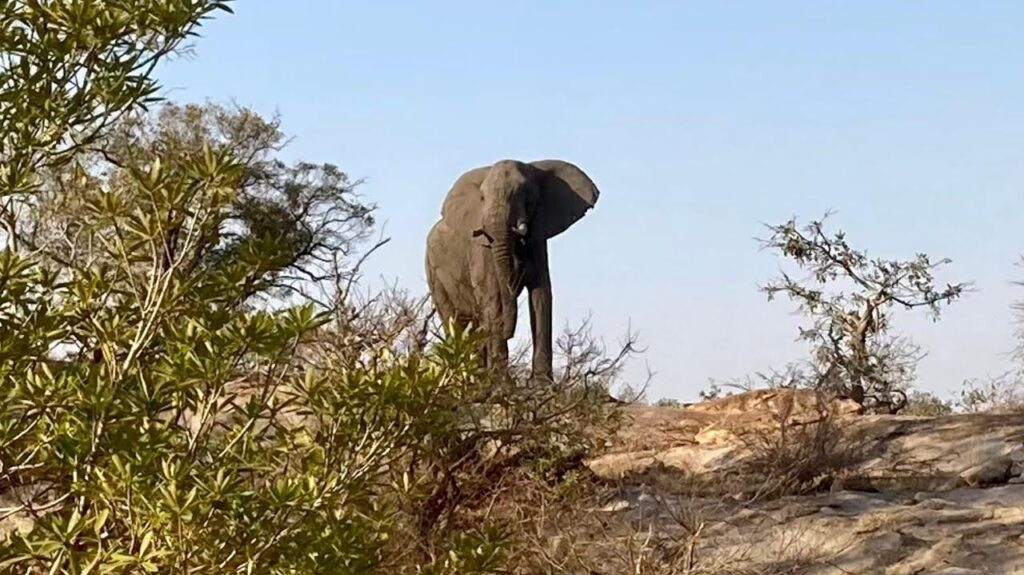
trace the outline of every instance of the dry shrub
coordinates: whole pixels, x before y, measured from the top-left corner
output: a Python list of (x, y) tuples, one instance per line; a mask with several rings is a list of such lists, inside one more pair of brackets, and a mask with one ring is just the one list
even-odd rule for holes
[(950, 415), (953, 411), (954, 407), (951, 401), (944, 400), (931, 392), (913, 391), (908, 395), (907, 404), (901, 414), (906, 415), (926, 417), (936, 417)]
[(795, 410), (794, 395), (781, 393), (772, 408), (765, 411), (767, 417), (744, 418), (737, 415), (718, 424), (736, 445), (730, 462), (709, 473), (689, 473), (682, 469), (657, 462), (626, 478), (630, 483), (647, 485), (659, 493), (678, 495), (695, 495), (750, 503), (774, 499), (789, 495), (800, 495), (828, 489), (832, 482), (864, 457), (866, 446), (865, 440), (844, 434), (835, 410), (836, 405), (825, 393), (815, 392), (811, 416), (806, 409)]
[(825, 395), (818, 393), (816, 397), (819, 417), (816, 421), (796, 422), (792, 410), (792, 399), (781, 401), (773, 416), (772, 425), (766, 428), (756, 428), (738, 436), (744, 447), (750, 454), (742, 463), (740, 473), (746, 484), (740, 485), (737, 491), (752, 501), (776, 498), (781, 496), (806, 494), (828, 488), (832, 482), (860, 458), (862, 449), (842, 432), (838, 419)]
[(1019, 372), (1010, 372), (998, 376), (990, 377), (986, 379), (972, 379), (964, 382), (957, 406), (958, 410), (965, 413), (1019, 413), (1024, 412), (1024, 383)]
[(543, 485), (528, 481), (519, 485), (516, 501), (491, 512), (503, 514), (516, 527), (515, 552), (520, 561), (515, 572), (565, 574), (617, 573), (658, 574), (680, 573), (693, 574), (730, 573), (720, 561), (713, 565), (698, 554), (698, 547), (709, 521), (697, 501), (671, 502), (661, 497), (641, 496), (639, 505), (629, 511), (619, 510), (615, 504), (631, 496), (626, 490), (597, 482), (587, 472), (578, 472), (567, 481), (556, 485)]

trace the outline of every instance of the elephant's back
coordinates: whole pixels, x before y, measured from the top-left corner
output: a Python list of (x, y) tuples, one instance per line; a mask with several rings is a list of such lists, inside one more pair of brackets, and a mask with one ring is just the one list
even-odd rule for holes
[(427, 235), (426, 241), (425, 264), (429, 275), (432, 270), (437, 268), (449, 255), (452, 235), (444, 220), (440, 220), (431, 227)]
[(478, 219), (482, 201), (480, 187), (486, 177), (489, 167), (482, 167), (465, 172), (454, 184), (446, 196), (441, 209), (442, 217), (448, 220), (453, 225), (469, 226), (471, 220)]
[(460, 233), (458, 227), (454, 228), (445, 220), (441, 220), (432, 227), (427, 237), (426, 262), (427, 267), (435, 271), (450, 274), (459, 272), (468, 265), (468, 256), (469, 242), (461, 241), (460, 236), (465, 235)]
[(461, 317), (471, 318), (475, 316), (475, 301), (469, 260), (471, 256), (472, 242), (462, 241), (457, 228), (451, 228), (446, 220), (441, 220), (434, 225), (428, 234), (425, 258), (426, 275), (428, 284), (436, 303), (444, 302)]
[(428, 233), (426, 261), (429, 273), (434, 273), (444, 281), (453, 283), (457, 282), (465, 284), (470, 278), (470, 262), (474, 249), (479, 249), (473, 239), (473, 231), (479, 227), (482, 204), (479, 187), (486, 175), (488, 168), (478, 168), (464, 173), (455, 183), (446, 197), (442, 207), (442, 218), (436, 222)]
[(490, 167), (468, 170), (455, 182), (446, 196), (441, 209), (441, 219), (434, 224), (428, 233), (425, 260), (427, 278), (430, 289), (436, 301), (440, 300), (450, 307), (451, 311), (465, 319), (476, 319), (476, 299), (472, 279), (471, 266), (474, 252), (483, 249), (473, 240), (472, 231), (479, 227), (482, 202), (480, 195), (480, 187)]

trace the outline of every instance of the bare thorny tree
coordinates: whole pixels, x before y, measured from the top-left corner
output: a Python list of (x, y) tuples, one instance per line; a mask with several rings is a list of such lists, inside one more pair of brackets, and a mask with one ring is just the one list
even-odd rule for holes
[(942, 306), (958, 299), (971, 287), (966, 282), (936, 286), (935, 271), (949, 262), (949, 258), (935, 261), (922, 252), (907, 260), (873, 258), (849, 245), (844, 231), (828, 232), (824, 225), (831, 212), (823, 217), (799, 228), (794, 218), (781, 225), (769, 225), (770, 235), (760, 241), (763, 247), (776, 252), (792, 261), (806, 276), (798, 279), (783, 271), (778, 278), (761, 288), (771, 300), (780, 295), (787, 295), (811, 321), (811, 326), (800, 328), (800, 338), (812, 346), (811, 374), (803, 383), (848, 396), (872, 411), (896, 413), (907, 404), (906, 389), (913, 380), (915, 367), (921, 356), (919, 348), (907, 339), (891, 333), (893, 308), (913, 309), (924, 308), (937, 321)]

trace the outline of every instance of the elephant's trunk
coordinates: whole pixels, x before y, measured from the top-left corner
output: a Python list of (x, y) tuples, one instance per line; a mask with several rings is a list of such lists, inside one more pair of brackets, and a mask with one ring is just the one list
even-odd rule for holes
[(492, 243), (492, 249), (501, 304), (501, 325), (503, 338), (507, 340), (512, 338), (515, 331), (517, 315), (516, 299), (512, 284), (513, 268), (509, 233), (506, 226), (502, 226), (507, 229), (497, 234)]

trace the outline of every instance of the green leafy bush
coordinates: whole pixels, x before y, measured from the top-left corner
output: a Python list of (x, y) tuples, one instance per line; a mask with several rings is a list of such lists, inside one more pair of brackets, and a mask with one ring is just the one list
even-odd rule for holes
[(6, 30), (0, 118), (3, 135), (2, 213), (4, 246), (0, 254), (0, 518), (4, 533), (0, 563), (6, 571), (22, 573), (363, 573), (367, 572), (484, 573), (515, 565), (514, 529), (499, 517), (480, 516), (481, 509), (507, 492), (509, 479), (558, 482), (617, 422), (606, 393), (631, 347), (611, 358), (582, 330), (560, 338), (563, 372), (556, 384), (526, 387), (519, 376), (497, 378), (478, 367), (476, 335), (455, 330), (440, 338), (425, 303), (392, 288), (363, 299), (357, 292), (360, 262), (383, 242), (367, 247), (374, 207), (361, 201), (348, 177), (333, 165), (287, 164), (275, 157), (284, 140), (276, 119), (266, 120), (249, 110), (209, 105), (164, 105), (147, 113), (157, 86), (148, 73), (223, 2), (74, 1), (0, 3)]

